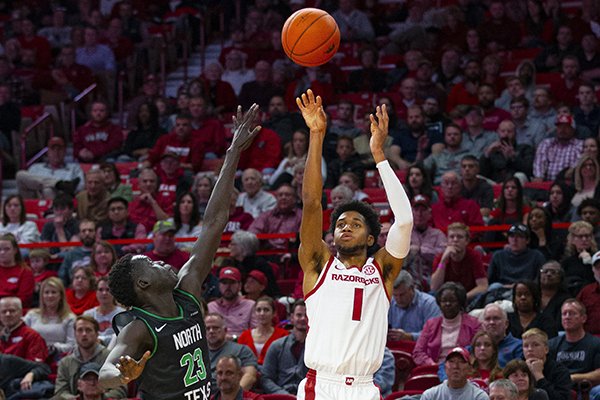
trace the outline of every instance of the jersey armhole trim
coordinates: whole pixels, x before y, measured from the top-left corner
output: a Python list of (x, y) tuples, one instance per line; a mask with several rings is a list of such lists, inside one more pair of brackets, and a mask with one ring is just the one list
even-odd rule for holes
[(151, 353), (151, 358), (156, 353), (158, 345), (158, 338), (157, 338), (155, 333), (152, 329), (148, 322), (144, 319), (143, 318), (139, 318), (137, 319), (143, 321), (150, 333), (153, 339), (154, 344), (153, 349)]
[(202, 308), (199, 301), (196, 297), (196, 296), (184, 290), (177, 288), (176, 288), (173, 290), (181, 294), (185, 295), (194, 301), (194, 302), (200, 309)]
[(322, 272), (322, 274), (319, 278), (319, 280), (315, 286), (305, 297), (305, 301), (313, 294), (317, 291), (319, 287), (323, 284), (326, 278), (329, 269), (335, 259), (335, 257), (334, 256), (330, 256), (329, 260), (326, 265), (326, 266)]
[(391, 298), (390, 294), (387, 289), (387, 288), (383, 274), (383, 271), (381, 267), (377, 261), (373, 257), (372, 259), (372, 263), (378, 271), (381, 279), (384, 292), (389, 302), (391, 303)]

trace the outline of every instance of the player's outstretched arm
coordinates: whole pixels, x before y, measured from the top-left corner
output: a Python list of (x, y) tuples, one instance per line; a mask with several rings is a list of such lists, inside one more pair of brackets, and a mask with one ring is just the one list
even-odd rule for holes
[(309, 145), (303, 181), (302, 192), (303, 209), (300, 233), (299, 262), (304, 273), (304, 292), (308, 293), (315, 285), (321, 268), (330, 256), (326, 243), (322, 240), (322, 209), (321, 200), (323, 185), (323, 179), (321, 169), (322, 152), (327, 124), (327, 118), (322, 105), (322, 100), (320, 96), (315, 96), (310, 89), (295, 100), (310, 131)]
[(147, 361), (151, 356), (151, 351), (154, 347), (153, 339), (150, 336), (148, 329), (142, 321), (136, 320), (127, 325), (120, 333), (117, 337), (117, 342), (115, 346), (111, 351), (100, 371), (99, 382), (100, 386), (106, 390), (126, 385), (140, 376), (144, 368)]
[(402, 185), (386, 158), (384, 152), (384, 146), (388, 131), (389, 119), (385, 105), (376, 108), (376, 116), (370, 114), (371, 126), (370, 148), (380, 174), (390, 206), (394, 215), (394, 222), (389, 231), (385, 246), (377, 252), (375, 258), (382, 267), (386, 285), (391, 293), (394, 281), (401, 269), (403, 260), (409, 252), (413, 220), (411, 205)]
[(229, 218), (229, 200), (241, 152), (248, 147), (261, 128), (255, 122), (259, 109), (258, 105), (253, 104), (244, 116), (240, 105), (237, 109), (237, 115), (233, 117), (233, 138), (231, 146), (227, 150), (223, 166), (208, 202), (200, 234), (192, 249), (190, 258), (182, 268), (179, 273), (180, 278), (178, 286), (181, 289), (193, 294), (199, 299), (201, 295), (201, 286), (211, 269), (214, 256), (221, 241), (221, 236)]

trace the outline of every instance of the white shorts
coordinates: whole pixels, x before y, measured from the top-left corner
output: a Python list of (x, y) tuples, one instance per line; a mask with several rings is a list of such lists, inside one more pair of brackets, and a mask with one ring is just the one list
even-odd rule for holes
[(372, 375), (368, 376), (347, 376), (320, 372), (310, 369), (307, 374), (306, 378), (301, 381), (298, 388), (297, 400), (382, 400), (379, 388), (374, 384)]

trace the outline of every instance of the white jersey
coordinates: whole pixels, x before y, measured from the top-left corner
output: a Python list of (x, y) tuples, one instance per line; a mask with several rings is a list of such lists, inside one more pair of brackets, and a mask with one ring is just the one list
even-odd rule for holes
[(381, 268), (369, 257), (364, 266), (347, 268), (338, 258), (332, 256), (321, 272), (314, 289), (307, 294), (305, 299), (309, 324), (304, 357), (306, 366), (312, 369), (333, 374), (359, 376), (372, 375), (380, 368), (387, 338), (388, 322), (387, 316), (390, 303), (390, 297), (385, 287)]

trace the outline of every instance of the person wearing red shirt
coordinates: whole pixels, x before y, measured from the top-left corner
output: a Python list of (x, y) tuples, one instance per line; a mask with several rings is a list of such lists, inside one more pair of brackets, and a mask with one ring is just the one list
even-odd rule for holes
[(0, 343), (0, 353), (16, 356), (35, 362), (44, 362), (48, 356), (48, 349), (45, 341), (40, 334), (23, 323), (22, 318), (22, 304), (19, 298), (15, 297), (5, 297), (0, 300), (0, 334), (1, 338)]
[(154, 170), (145, 167), (140, 173), (138, 178), (141, 194), (137, 196), (129, 203), (128, 208), (131, 221), (135, 223), (144, 225), (147, 231), (152, 230), (155, 223), (159, 220), (167, 220), (173, 209), (173, 204), (166, 201), (158, 194), (158, 178)]
[(32, 271), (26, 265), (23, 261), (16, 239), (12, 234), (9, 233), (0, 235), (0, 298), (4, 297), (15, 296), (19, 298), (26, 307), (30, 305), (34, 290), (34, 276)]
[(73, 313), (77, 315), (81, 315), (85, 311), (99, 305), (96, 295), (95, 279), (94, 272), (88, 266), (80, 265), (73, 268), (73, 277), (71, 287), (66, 289), (66, 299)]
[(154, 235), (153, 239), (154, 249), (143, 254), (154, 261), (161, 261), (177, 270), (181, 269), (184, 264), (189, 260), (189, 253), (182, 251), (176, 246), (175, 239), (175, 233), (177, 229), (174, 223), (168, 220), (156, 222), (152, 231)]
[(40, 68), (47, 68), (52, 62), (52, 55), (50, 43), (44, 37), (36, 35), (35, 27), (32, 21), (28, 19), (23, 19), (21, 23), (22, 35), (17, 37), (22, 49), (33, 49), (36, 54), (36, 65)]
[(252, 215), (244, 211), (244, 208), (240, 206), (237, 206), (237, 201), (240, 194), (238, 190), (234, 188), (231, 195), (231, 199), (229, 215), (229, 220), (224, 230), (223, 234), (232, 234), (240, 230), (247, 230), (254, 220)]
[(73, 135), (73, 142), (74, 154), (79, 161), (91, 163), (99, 161), (107, 157), (112, 153), (120, 149), (122, 143), (124, 138), (122, 130), (119, 126), (112, 124), (109, 120), (109, 110), (107, 104), (101, 101), (94, 101), (91, 107), (90, 120), (76, 130)]
[(443, 253), (439, 254), (434, 258), (433, 263), (431, 281), (431, 290), (436, 291), (446, 282), (451, 281), (461, 283), (467, 292), (467, 299), (471, 300), (477, 295), (481, 293), (485, 293), (488, 287), (487, 272), (483, 264), (480, 253), (468, 247), (470, 239), (469, 229), (465, 224), (459, 223), (454, 223), (448, 226), (448, 241), (447, 246)]
[(222, 123), (208, 114), (208, 107), (207, 100), (202, 97), (190, 97), (188, 106), (191, 117), (191, 123), (192, 131), (191, 135), (195, 141), (203, 146), (205, 153), (205, 157), (210, 158), (215, 158), (224, 156), (226, 147), (225, 129)]
[(239, 169), (243, 170), (250, 168), (263, 172), (267, 169), (270, 169), (272, 173), (277, 167), (282, 159), (281, 150), (281, 140), (279, 136), (275, 131), (263, 127), (258, 134), (248, 149), (247, 149), (242, 153), (239, 164)]
[(217, 115), (222, 113), (233, 112), (236, 110), (237, 102), (237, 98), (231, 84), (222, 80), (223, 67), (218, 62), (208, 63), (200, 79), (204, 86), (205, 92), (214, 110)]
[(180, 165), (179, 158), (177, 154), (167, 151), (162, 155), (160, 162), (155, 169), (160, 182), (158, 189), (158, 197), (166, 204), (173, 204), (176, 202), (177, 196), (190, 190), (192, 183), (192, 179), (188, 176)]
[(445, 230), (452, 223), (457, 222), (461, 222), (468, 226), (479, 225), (484, 225), (479, 206), (475, 201), (463, 198), (461, 195), (461, 184), (457, 172), (450, 171), (445, 173), (442, 177), (441, 183), (442, 199), (436, 203), (432, 205), (432, 214), (434, 225), (437, 229)]
[(194, 139), (192, 134), (191, 115), (181, 114), (176, 117), (174, 131), (166, 135), (160, 136), (152, 149), (148, 152), (148, 158), (144, 163), (145, 167), (154, 166), (158, 164), (165, 152), (171, 152), (179, 155), (180, 167), (198, 172), (202, 165), (205, 153), (204, 146), (200, 141)]
[(563, 103), (571, 108), (577, 106), (579, 87), (582, 82), (579, 78), (580, 68), (579, 61), (577, 57), (573, 55), (566, 55), (561, 62), (561, 79), (556, 81), (551, 87), (556, 104)]
[(454, 85), (449, 94), (446, 105), (446, 111), (449, 112), (453, 111), (458, 105), (476, 105), (479, 103), (478, 92), (477, 94), (480, 80), (480, 65), (478, 61), (474, 60), (469, 60), (464, 69), (464, 81)]
[(595, 281), (583, 287), (577, 295), (577, 299), (583, 303), (587, 311), (587, 319), (584, 325), (585, 331), (597, 336), (600, 335), (600, 324), (597, 322), (600, 321), (600, 250), (592, 256), (592, 265)]
[(496, 131), (500, 123), (504, 120), (511, 120), (511, 115), (509, 112), (495, 106), (494, 104), (496, 97), (495, 87), (487, 83), (482, 83), (479, 87), (477, 93), (480, 107), (481, 107), (484, 113), (483, 120), (483, 129), (489, 131)]

